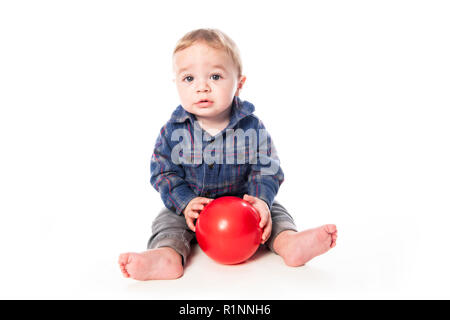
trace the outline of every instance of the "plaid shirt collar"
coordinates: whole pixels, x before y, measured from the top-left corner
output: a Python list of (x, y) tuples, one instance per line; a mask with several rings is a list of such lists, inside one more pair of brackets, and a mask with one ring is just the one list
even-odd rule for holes
[[(254, 105), (247, 101), (242, 101), (239, 97), (235, 96), (233, 101), (230, 119), (230, 122), (227, 128), (232, 128), (242, 119), (253, 113), (255, 109)], [(194, 125), (196, 119), (194, 115), (184, 110), (180, 104), (172, 114), (169, 122), (182, 123), (188, 120)]]

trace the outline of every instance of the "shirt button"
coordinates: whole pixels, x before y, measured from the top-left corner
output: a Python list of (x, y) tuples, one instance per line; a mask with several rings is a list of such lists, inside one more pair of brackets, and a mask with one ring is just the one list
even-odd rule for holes
[(213, 163), (211, 164), (210, 164), (207, 166), (211, 169), (213, 169), (214, 165)]

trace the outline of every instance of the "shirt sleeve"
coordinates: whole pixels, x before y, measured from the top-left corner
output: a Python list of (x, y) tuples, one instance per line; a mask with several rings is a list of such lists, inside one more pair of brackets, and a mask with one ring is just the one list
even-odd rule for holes
[(172, 150), (167, 138), (168, 134), (167, 126), (162, 128), (162, 129), (160, 134), (157, 139), (151, 161), (151, 176), (150, 180), (151, 184), (160, 194), (163, 202), (166, 207), (180, 215), (191, 200), (197, 196), (189, 186), (185, 180), (185, 173), (183, 167), (172, 162), (171, 157)]
[(251, 169), (248, 178), (248, 194), (258, 198), (266, 202), (271, 209), (275, 197), (278, 192), (280, 186), (284, 180), (284, 174), (280, 166), (280, 162), (275, 147), (269, 134), (261, 121), (259, 121), (258, 128), (258, 142), (256, 158), (253, 160), (254, 164), (251, 165)]

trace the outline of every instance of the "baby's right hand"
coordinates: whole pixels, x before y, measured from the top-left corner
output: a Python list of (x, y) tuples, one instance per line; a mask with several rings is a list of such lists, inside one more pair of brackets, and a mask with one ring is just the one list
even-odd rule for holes
[(184, 215), (188, 226), (191, 230), (195, 232), (195, 229), (194, 220), (198, 218), (200, 213), (203, 209), (205, 205), (212, 201), (213, 199), (206, 198), (202, 197), (197, 197), (193, 199), (192, 199), (186, 207), (183, 212)]

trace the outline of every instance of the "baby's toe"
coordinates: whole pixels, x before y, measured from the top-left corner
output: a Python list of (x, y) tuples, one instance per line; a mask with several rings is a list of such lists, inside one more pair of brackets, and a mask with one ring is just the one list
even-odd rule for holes
[(132, 254), (130, 253), (124, 253), (126, 254), (121, 254), (119, 257), (119, 264), (121, 271), (126, 278), (130, 277), (130, 275), (129, 271), (127, 267), (128, 267), (132, 259)]
[(118, 261), (119, 264), (122, 265), (126, 265), (124, 264), (128, 263), (128, 259), (129, 253), (123, 253), (125, 254), (120, 254)]
[(125, 267), (123, 266), (121, 266), (121, 271), (124, 276), (128, 278), (129, 276), (130, 278), (130, 276), (127, 271)]
[(330, 246), (332, 249), (335, 245), (336, 247), (336, 241), (337, 237), (332, 237), (332, 241)]
[(325, 225), (325, 228), (328, 233), (332, 234), (337, 232), (337, 228), (336, 225), (332, 224), (327, 224), (329, 225)]

